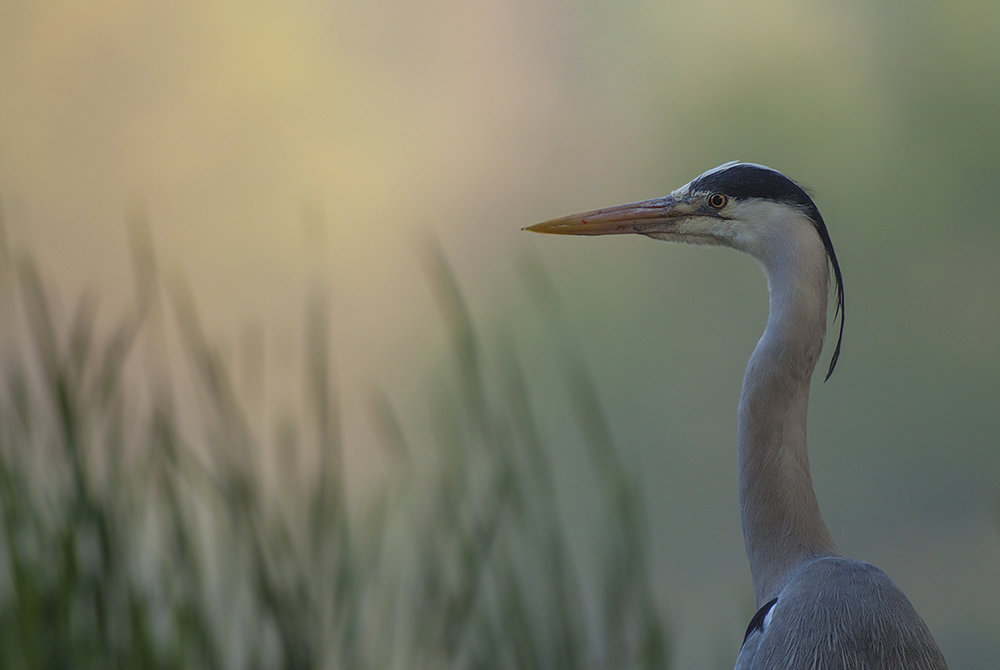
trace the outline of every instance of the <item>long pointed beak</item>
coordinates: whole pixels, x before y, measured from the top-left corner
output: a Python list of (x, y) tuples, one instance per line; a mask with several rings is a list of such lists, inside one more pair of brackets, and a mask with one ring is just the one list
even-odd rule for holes
[(677, 203), (671, 196), (599, 209), (554, 219), (523, 228), (528, 231), (553, 234), (594, 235), (644, 233), (662, 230), (663, 224), (673, 222), (690, 213), (676, 207)]

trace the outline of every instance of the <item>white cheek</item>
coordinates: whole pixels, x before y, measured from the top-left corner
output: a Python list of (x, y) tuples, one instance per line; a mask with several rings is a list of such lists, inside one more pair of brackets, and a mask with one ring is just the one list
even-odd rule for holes
[(706, 216), (690, 219), (679, 227), (679, 232), (704, 238), (706, 243), (730, 246), (740, 249), (740, 238), (747, 236), (750, 232), (746, 224), (737, 219)]
[(676, 233), (685, 236), (694, 236), (702, 238), (707, 238), (705, 242), (716, 242), (721, 243), (730, 237), (731, 222), (713, 217), (698, 217), (686, 219), (676, 227)]
[(709, 218), (710, 223), (708, 227), (710, 234), (722, 240), (730, 240), (734, 241), (739, 235), (742, 226), (740, 222), (732, 219), (713, 218)]

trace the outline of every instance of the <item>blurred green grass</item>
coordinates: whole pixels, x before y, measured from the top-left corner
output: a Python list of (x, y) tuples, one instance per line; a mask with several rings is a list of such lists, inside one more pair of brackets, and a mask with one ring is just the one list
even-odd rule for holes
[[(222, 355), (201, 330), (193, 296), (182, 282), (162, 282), (147, 226), (135, 215), (131, 231), (137, 299), (107, 332), (97, 325), (97, 298), (84, 292), (66, 319), (31, 255), (16, 257), (3, 245), (0, 292), (5, 293), (0, 360), (0, 667), (5, 668), (319, 668), (668, 668), (670, 638), (655, 600), (646, 558), (646, 523), (636, 476), (619, 460), (593, 381), (578, 355), (568, 353), (563, 363), (567, 386), (608, 511), (599, 583), (584, 584), (557, 510), (553, 471), (512, 339), (499, 346), (500, 374), (489, 374), (480, 336), (444, 254), (432, 244), (425, 263), (450, 337), (452, 392), (431, 393), (433, 444), (414, 444), (388, 397), (378, 392), (371, 397), (371, 416), (389, 466), (376, 492), (359, 502), (346, 494), (352, 473), (345, 467), (325, 294), (317, 289), (307, 300), (301, 373), (305, 402), (292, 416), (276, 417), (273, 435), (260, 428)], [(531, 293), (554, 314), (554, 299), (538, 267), (526, 274)], [(169, 350), (175, 343), (191, 388), (181, 383)], [(181, 418), (180, 404), (197, 407), (194, 426)], [(276, 454), (282, 472), (271, 478), (268, 454)], [(298, 474), (295, 463), (316, 462), (310, 476)], [(431, 455), (436, 468), (419, 469), (414, 461)]]

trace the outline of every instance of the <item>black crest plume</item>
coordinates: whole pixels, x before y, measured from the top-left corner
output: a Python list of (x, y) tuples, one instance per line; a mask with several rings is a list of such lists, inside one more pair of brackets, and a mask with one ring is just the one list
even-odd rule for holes
[(703, 174), (690, 184), (690, 192), (720, 192), (734, 199), (757, 198), (796, 206), (810, 219), (826, 249), (833, 271), (836, 284), (836, 305), (834, 319), (839, 315), (840, 323), (837, 343), (824, 382), (830, 378), (839, 358), (844, 328), (844, 291), (842, 275), (829, 233), (818, 208), (805, 190), (791, 179), (772, 169), (755, 164), (739, 163)]

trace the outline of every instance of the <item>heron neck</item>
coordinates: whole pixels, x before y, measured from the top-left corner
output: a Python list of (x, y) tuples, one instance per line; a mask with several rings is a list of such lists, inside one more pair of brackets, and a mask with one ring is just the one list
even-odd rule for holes
[(739, 408), (738, 445), (739, 487), (744, 537), (758, 606), (777, 596), (793, 571), (809, 558), (838, 553), (821, 515), (811, 480), (807, 453), (806, 428), (810, 379), (819, 356), (825, 334), (828, 273), (826, 252), (814, 230), (790, 237), (793, 242), (758, 256), (769, 282), (770, 308), (767, 325), (747, 367)]

